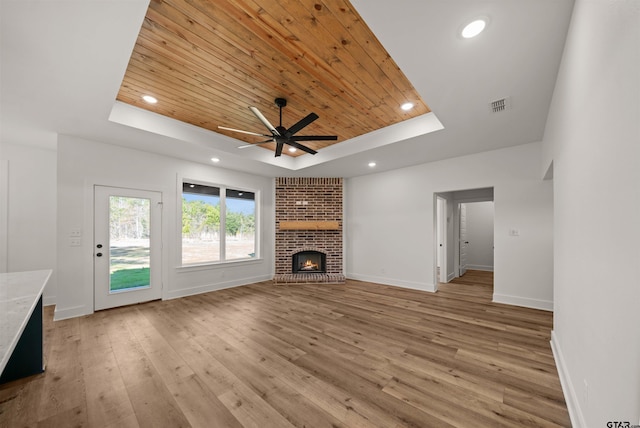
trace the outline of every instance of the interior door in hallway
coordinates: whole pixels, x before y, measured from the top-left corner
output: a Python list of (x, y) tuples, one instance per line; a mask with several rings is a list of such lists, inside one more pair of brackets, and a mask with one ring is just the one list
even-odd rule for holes
[(459, 276), (463, 276), (466, 272), (467, 260), (467, 246), (469, 243), (467, 240), (466, 212), (466, 204), (460, 202), (459, 207)]
[(155, 300), (162, 298), (161, 269), (161, 222), (162, 204), (161, 193), (151, 191), (101, 186), (94, 186), (94, 309), (98, 310)]
[(447, 253), (447, 200), (439, 196), (436, 196), (436, 233), (437, 237), (436, 242), (436, 253), (437, 257), (436, 261), (437, 269), (437, 274), (436, 283), (444, 283), (448, 282)]

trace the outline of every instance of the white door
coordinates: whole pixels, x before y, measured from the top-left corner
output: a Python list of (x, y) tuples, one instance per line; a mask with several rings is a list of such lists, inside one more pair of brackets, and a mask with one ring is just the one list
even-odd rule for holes
[(98, 310), (155, 300), (162, 298), (161, 269), (161, 212), (162, 206), (161, 193), (149, 191), (101, 186), (94, 187), (94, 309)]
[(437, 196), (437, 250), (437, 264), (439, 272), (439, 277), (436, 279), (441, 283), (447, 283), (447, 255), (446, 246), (447, 222), (446, 199)]
[(459, 276), (463, 276), (466, 272), (467, 258), (466, 259), (467, 245), (470, 243), (467, 241), (466, 218), (466, 205), (462, 202), (459, 206), (459, 269)]

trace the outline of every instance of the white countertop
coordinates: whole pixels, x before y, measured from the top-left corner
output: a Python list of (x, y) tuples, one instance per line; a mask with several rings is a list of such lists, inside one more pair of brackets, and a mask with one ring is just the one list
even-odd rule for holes
[(52, 269), (35, 271), (8, 273), (0, 273), (0, 373), (2, 373), (39, 299), (52, 273)]

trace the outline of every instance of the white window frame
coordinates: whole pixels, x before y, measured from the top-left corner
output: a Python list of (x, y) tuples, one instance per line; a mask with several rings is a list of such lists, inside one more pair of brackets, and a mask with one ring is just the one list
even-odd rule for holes
[[(184, 177), (178, 177), (177, 184), (177, 206), (178, 248), (179, 250), (177, 255), (179, 268), (194, 268), (226, 264), (248, 262), (255, 261), (260, 259), (260, 244), (259, 240), (260, 232), (260, 192), (259, 190), (241, 186), (218, 184), (201, 180)], [(198, 263), (184, 264), (183, 259), (182, 242), (183, 244), (182, 227), (183, 199), (183, 183), (192, 183), (198, 185), (218, 188), (220, 193), (220, 229), (219, 233), (220, 237), (220, 260)], [(254, 194), (254, 201), (255, 209), (254, 216), (255, 220), (254, 241), (254, 257), (226, 260), (226, 197), (227, 189), (232, 190), (249, 192)]]

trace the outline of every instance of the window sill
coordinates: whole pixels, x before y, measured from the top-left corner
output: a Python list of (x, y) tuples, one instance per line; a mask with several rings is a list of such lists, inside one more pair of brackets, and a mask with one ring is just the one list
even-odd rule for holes
[(224, 268), (229, 267), (236, 265), (245, 265), (262, 263), (265, 260), (261, 258), (252, 258), (250, 259), (243, 259), (223, 261), (189, 265), (182, 265), (175, 268), (177, 273), (183, 273), (195, 271), (207, 270)]

